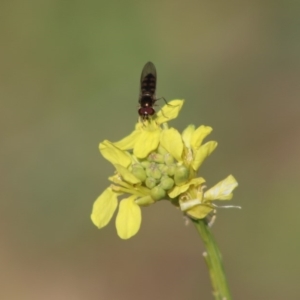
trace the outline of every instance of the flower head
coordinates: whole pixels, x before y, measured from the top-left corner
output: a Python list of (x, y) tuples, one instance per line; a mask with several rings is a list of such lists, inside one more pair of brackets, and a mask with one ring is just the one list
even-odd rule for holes
[(238, 185), (232, 174), (205, 192), (205, 179), (196, 176), (203, 162), (214, 150), (218, 143), (214, 141), (202, 142), (213, 129), (208, 126), (201, 126), (196, 129), (194, 125), (190, 125), (180, 134), (175, 128), (169, 128), (166, 122), (176, 117), (183, 106), (183, 100), (173, 100), (152, 118), (137, 123), (134, 130), (130, 135), (115, 143), (104, 140), (99, 147), (101, 154), (115, 166), (116, 173), (108, 179), (113, 183), (97, 199), (94, 204), (91, 219), (98, 228), (102, 228), (108, 224), (118, 206), (118, 198), (125, 197), (120, 202), (116, 222), (117, 234), (124, 239), (128, 239), (137, 233), (141, 224), (141, 206), (147, 206), (162, 200), (168, 200), (173, 204), (180, 208), (182, 212), (192, 218), (203, 219), (217, 207), (212, 201), (217, 200), (231, 200), (233, 189)]

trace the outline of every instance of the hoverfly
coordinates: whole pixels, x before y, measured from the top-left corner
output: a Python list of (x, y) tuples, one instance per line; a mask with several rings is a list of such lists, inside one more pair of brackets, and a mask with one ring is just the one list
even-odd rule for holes
[(156, 73), (156, 69), (153, 63), (151, 62), (147, 62), (149, 63), (146, 63), (142, 71), (141, 75), (140, 84), (141, 84), (140, 88), (140, 92), (139, 101), (140, 107), (138, 111), (138, 113), (143, 120), (150, 118), (148, 117), (154, 115), (155, 111), (153, 107), (154, 105), (157, 100), (155, 95), (156, 85), (156, 80), (157, 76)]

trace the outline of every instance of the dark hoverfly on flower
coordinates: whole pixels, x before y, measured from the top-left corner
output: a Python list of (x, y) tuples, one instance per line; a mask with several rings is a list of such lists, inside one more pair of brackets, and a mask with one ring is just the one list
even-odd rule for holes
[(151, 62), (147, 62), (149, 63), (146, 63), (142, 71), (141, 75), (140, 84), (141, 84), (140, 89), (139, 101), (140, 107), (138, 111), (138, 113), (143, 120), (144, 120), (148, 119), (150, 115), (151, 116), (155, 114), (155, 111), (153, 107), (155, 103), (157, 100), (155, 95), (156, 85), (157, 74), (156, 73), (156, 69), (153, 63)]

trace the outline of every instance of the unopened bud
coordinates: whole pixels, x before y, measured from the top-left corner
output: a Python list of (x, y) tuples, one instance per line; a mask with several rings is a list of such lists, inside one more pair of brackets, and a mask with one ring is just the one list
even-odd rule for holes
[(168, 168), (169, 167), (164, 164), (158, 164), (158, 168), (161, 172), (163, 174), (167, 174)]
[(177, 166), (176, 170), (175, 171), (174, 178), (175, 184), (179, 186), (182, 185), (188, 181), (189, 177), (189, 169), (187, 167), (183, 166)]
[(164, 156), (161, 154), (155, 153), (155, 155), (153, 155), (153, 161), (157, 163), (164, 163)]
[(151, 174), (152, 171), (156, 168), (156, 164), (152, 162), (152, 164), (151, 162), (145, 170), (148, 177), (152, 177)]
[(142, 161), (141, 164), (145, 169), (149, 167), (151, 163), (148, 161)]
[(147, 160), (151, 162), (163, 163), (164, 161), (164, 156), (161, 154), (154, 152), (153, 152), (148, 156)]
[(164, 160), (167, 165), (170, 165), (174, 163), (174, 159), (172, 155), (169, 153), (168, 153), (164, 156)]
[(135, 164), (132, 169), (131, 173), (141, 181), (145, 181), (145, 180), (147, 176), (146, 177), (146, 173), (145, 171), (141, 165)]
[(154, 188), (155, 187), (157, 182), (156, 181), (154, 178), (148, 177), (145, 181), (145, 185), (150, 189)]
[(152, 187), (150, 194), (152, 198), (156, 201), (161, 200), (166, 197), (166, 191), (162, 188), (158, 186), (157, 186), (153, 188)]
[(152, 176), (155, 180), (156, 179), (160, 179), (162, 175), (160, 170), (158, 168), (154, 170), (153, 169)]
[(176, 166), (174, 163), (173, 165), (169, 165), (168, 167), (167, 174), (170, 176), (174, 176), (176, 168)]
[(161, 179), (160, 184), (160, 188), (161, 186), (164, 190), (168, 190), (171, 189), (174, 185), (174, 180), (171, 178), (167, 176), (163, 176)]
[(147, 206), (155, 202), (153, 198), (149, 195), (147, 196), (146, 196), (139, 198), (135, 200), (135, 203), (141, 206)]
[(151, 177), (155, 179), (160, 179), (162, 174), (161, 173), (161, 172), (158, 167), (155, 163), (151, 163), (149, 167), (146, 169), (146, 173), (148, 177)]

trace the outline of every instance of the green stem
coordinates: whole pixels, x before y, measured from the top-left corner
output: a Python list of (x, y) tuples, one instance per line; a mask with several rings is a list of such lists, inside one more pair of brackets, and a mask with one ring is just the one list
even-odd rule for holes
[(224, 270), (222, 263), (221, 255), (217, 246), (211, 233), (207, 222), (204, 218), (200, 220), (192, 220), (195, 225), (198, 232), (200, 236), (204, 243), (206, 250), (207, 251), (203, 254), (207, 264), (213, 289), (213, 294), (216, 300), (232, 300), (229, 290)]

